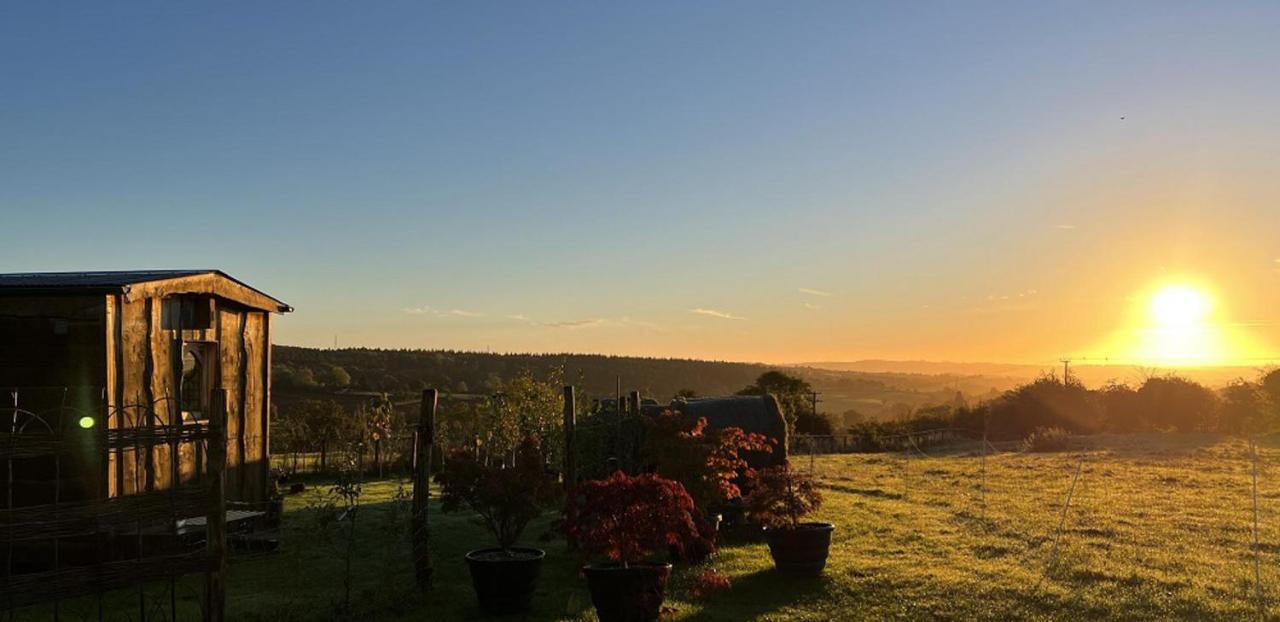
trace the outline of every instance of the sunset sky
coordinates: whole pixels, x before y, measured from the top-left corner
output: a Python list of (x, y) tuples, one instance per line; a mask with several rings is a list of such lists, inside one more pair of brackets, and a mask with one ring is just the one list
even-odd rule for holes
[(1266, 362), (1280, 353), (1280, 3), (781, 3), (715, 2), (571, 3), (37, 3), (0, 5), (0, 271), (215, 267), (295, 305), (272, 335), (283, 344), (592, 352), (786, 362), (877, 358), (1040, 363), (1064, 356), (1193, 363)]

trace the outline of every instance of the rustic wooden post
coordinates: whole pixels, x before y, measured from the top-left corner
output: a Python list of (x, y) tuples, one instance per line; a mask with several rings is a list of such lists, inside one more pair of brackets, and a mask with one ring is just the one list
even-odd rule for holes
[(208, 426), (208, 478), (209, 492), (206, 531), (207, 548), (211, 565), (207, 576), (205, 622), (223, 622), (225, 618), (227, 556), (226, 529), (225, 480), (227, 434), (226, 417), (227, 393), (225, 389), (216, 389), (213, 393), (213, 401)]
[(425, 591), (430, 588), (432, 569), (428, 545), (429, 533), (428, 517), (429, 479), (432, 446), (434, 438), (434, 424), (437, 405), (437, 391), (433, 389), (425, 389), (422, 393), (420, 419), (414, 434), (413, 471), (413, 518), (412, 549), (414, 557), (415, 575), (419, 588)]
[(577, 479), (575, 445), (576, 409), (575, 391), (573, 385), (566, 385), (564, 389), (564, 448), (563, 483), (566, 493), (570, 491), (576, 483)]

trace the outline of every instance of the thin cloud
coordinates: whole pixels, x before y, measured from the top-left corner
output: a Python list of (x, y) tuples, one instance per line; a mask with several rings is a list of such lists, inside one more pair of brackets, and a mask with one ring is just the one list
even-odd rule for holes
[(435, 317), (453, 317), (476, 318), (484, 317), (484, 313), (460, 309), (440, 310), (425, 305), (418, 307), (411, 307), (402, 309), (402, 312), (409, 315), (427, 315)]
[(798, 288), (798, 291), (803, 294), (822, 297), (830, 297), (833, 295), (831, 292), (815, 289), (801, 287), (803, 288)]
[(664, 330), (660, 325), (650, 322), (633, 319), (629, 317), (613, 318), (588, 318), (571, 320), (543, 321), (536, 320), (525, 314), (511, 314), (506, 316), (508, 319), (532, 326), (538, 327), (568, 329), (606, 327), (638, 327), (658, 331)]
[(1061, 230), (1073, 230), (1077, 229), (1077, 226), (1073, 224), (1057, 224), (1054, 228)]
[(817, 305), (806, 301), (802, 302), (802, 306), (806, 309), (814, 311), (822, 310), (824, 308), (820, 305)]
[(688, 311), (691, 313), (721, 319), (741, 321), (746, 319), (746, 318), (722, 311), (713, 309), (701, 308), (695, 308)]
[(596, 318), (588, 319), (542, 323), (539, 325), (555, 328), (580, 328), (597, 326), (602, 325), (604, 321)]

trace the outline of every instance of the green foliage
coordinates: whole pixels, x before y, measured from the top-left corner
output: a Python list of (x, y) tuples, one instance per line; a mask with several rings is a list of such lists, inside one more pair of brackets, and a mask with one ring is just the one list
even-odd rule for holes
[(336, 365), (322, 366), (316, 376), (316, 381), (324, 386), (334, 388), (344, 388), (351, 384), (351, 375), (343, 368)]
[(794, 427), (796, 434), (819, 435), (830, 435), (834, 433), (834, 426), (831, 420), (826, 416), (822, 414), (817, 414), (807, 411), (801, 411), (795, 418)]
[(556, 368), (544, 376), (537, 376), (527, 370), (520, 371), (507, 381), (493, 379), (493, 393), (485, 398), (450, 401), (447, 407), (442, 407), (437, 414), (437, 440), (441, 446), (452, 448), (469, 447), (478, 449), (486, 461), (510, 462), (510, 458), (523, 437), (533, 435), (539, 438), (551, 464), (560, 464), (563, 445), (563, 373)]
[(813, 391), (812, 386), (803, 379), (775, 370), (770, 370), (760, 375), (754, 383), (738, 391), (738, 395), (760, 395), (771, 394), (777, 399), (790, 428), (793, 432), (797, 431), (797, 425), (800, 414), (812, 411), (811, 395)]

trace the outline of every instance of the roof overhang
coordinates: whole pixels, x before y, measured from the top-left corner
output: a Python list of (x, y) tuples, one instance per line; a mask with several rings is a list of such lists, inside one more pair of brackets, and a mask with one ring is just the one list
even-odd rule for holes
[(207, 273), (142, 282), (124, 286), (123, 295), (127, 301), (183, 294), (205, 294), (232, 301), (249, 308), (278, 313), (286, 313), (294, 311), (291, 306), (241, 282), (219, 271), (213, 271)]

